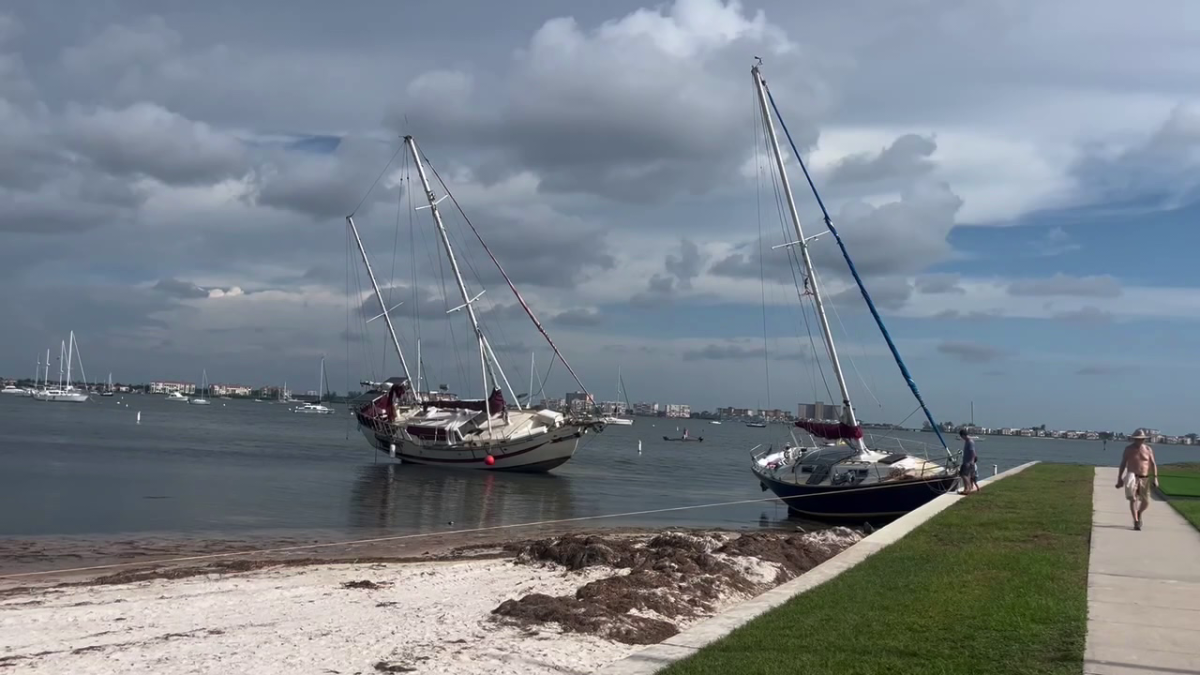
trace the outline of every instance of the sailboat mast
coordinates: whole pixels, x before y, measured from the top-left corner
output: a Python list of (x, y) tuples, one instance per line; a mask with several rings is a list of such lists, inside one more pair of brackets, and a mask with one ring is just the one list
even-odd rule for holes
[(533, 406), (534, 387), (535, 369), (535, 352), (531, 351), (530, 380), (529, 389), (529, 393), (527, 397), (527, 404), (531, 409)]
[(71, 386), (72, 380), (72, 366), (74, 354), (74, 335), (72, 330), (69, 334), (67, 359), (66, 376), (66, 384), (68, 388)]
[(45, 374), (43, 378), (43, 388), (48, 387), (48, 381), (50, 370), (49, 358), (50, 354), (50, 348), (47, 348), (46, 354), (45, 367)]
[[(847, 384), (839, 359), (828, 319), (826, 315), (818, 281), (814, 270), (792, 190), (780, 148), (765, 89), (765, 83), (758, 65), (751, 68), (756, 92), (766, 130), (782, 184), (782, 189), (797, 237), (795, 244), (799, 249), (814, 301), (815, 309), (843, 400), (842, 422), (857, 427), (857, 420), (852, 406)], [(861, 448), (861, 440), (857, 441)]]
[(58, 382), (59, 388), (63, 388), (64, 372), (64, 361), (66, 354), (66, 348), (65, 341), (60, 341), (60, 355), (58, 360), (59, 366), (59, 380)]
[(402, 366), (405, 377), (412, 381), (409, 369), (386, 304), (370, 263), (352, 216), (347, 216), (346, 220), (353, 235), (376, 296), (390, 336)]
[[(469, 295), (440, 213), (437, 206), (438, 202), (429, 183), (415, 140), (412, 136), (405, 136), (405, 141), (413, 157), (416, 168), (428, 201), (431, 212), (450, 264), (467, 313), (477, 340), (483, 383), (483, 395), (486, 401), (491, 392), (489, 385), (489, 373), (493, 383), (497, 381), (488, 359), (486, 340), (478, 321), (473, 305), (474, 299)], [(494, 411), (488, 410), (489, 415)]]

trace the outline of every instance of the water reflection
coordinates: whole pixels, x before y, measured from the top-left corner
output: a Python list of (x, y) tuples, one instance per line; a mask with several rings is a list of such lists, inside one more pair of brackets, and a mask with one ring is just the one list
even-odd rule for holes
[(523, 474), (487, 472), (454, 472), (421, 466), (387, 463), (361, 467), (351, 495), (350, 527), (390, 532), (424, 532), (445, 529), (452, 521), (456, 529), (485, 527), (571, 518), (576, 516), (571, 478), (553, 474)]

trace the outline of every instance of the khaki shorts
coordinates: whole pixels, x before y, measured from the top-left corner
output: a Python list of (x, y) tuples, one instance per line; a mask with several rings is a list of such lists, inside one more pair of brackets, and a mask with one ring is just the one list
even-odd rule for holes
[(1125, 490), (1126, 498), (1130, 501), (1138, 500), (1144, 502), (1149, 500), (1149, 485), (1150, 487), (1149, 477), (1132, 476), (1132, 480), (1127, 477), (1125, 484)]

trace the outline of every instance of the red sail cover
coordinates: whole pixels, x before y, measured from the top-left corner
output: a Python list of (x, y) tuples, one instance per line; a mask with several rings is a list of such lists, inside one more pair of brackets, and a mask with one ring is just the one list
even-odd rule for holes
[(814, 435), (831, 440), (843, 439), (850, 440), (863, 438), (863, 432), (861, 426), (853, 426), (843, 423), (822, 422), (807, 420), (796, 421), (795, 425)]

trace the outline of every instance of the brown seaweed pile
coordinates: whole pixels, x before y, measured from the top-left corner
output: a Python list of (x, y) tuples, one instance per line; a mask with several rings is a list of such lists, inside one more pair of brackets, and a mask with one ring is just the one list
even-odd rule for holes
[[(588, 633), (627, 644), (655, 644), (680, 632), (676, 621), (695, 619), (713, 613), (721, 601), (732, 596), (750, 597), (792, 578), (830, 558), (857, 539), (858, 534), (840, 527), (838, 532), (813, 534), (751, 533), (733, 537), (668, 532), (649, 538), (570, 535), (513, 545), (518, 563), (559, 565), (573, 571), (602, 566), (627, 571), (581, 586), (573, 596), (551, 596), (536, 593), (502, 603), (492, 613), (502, 620), (520, 625), (556, 623), (566, 632)], [(773, 581), (751, 579), (744, 565), (737, 565), (737, 558), (755, 558), (775, 564), (777, 571)]]

